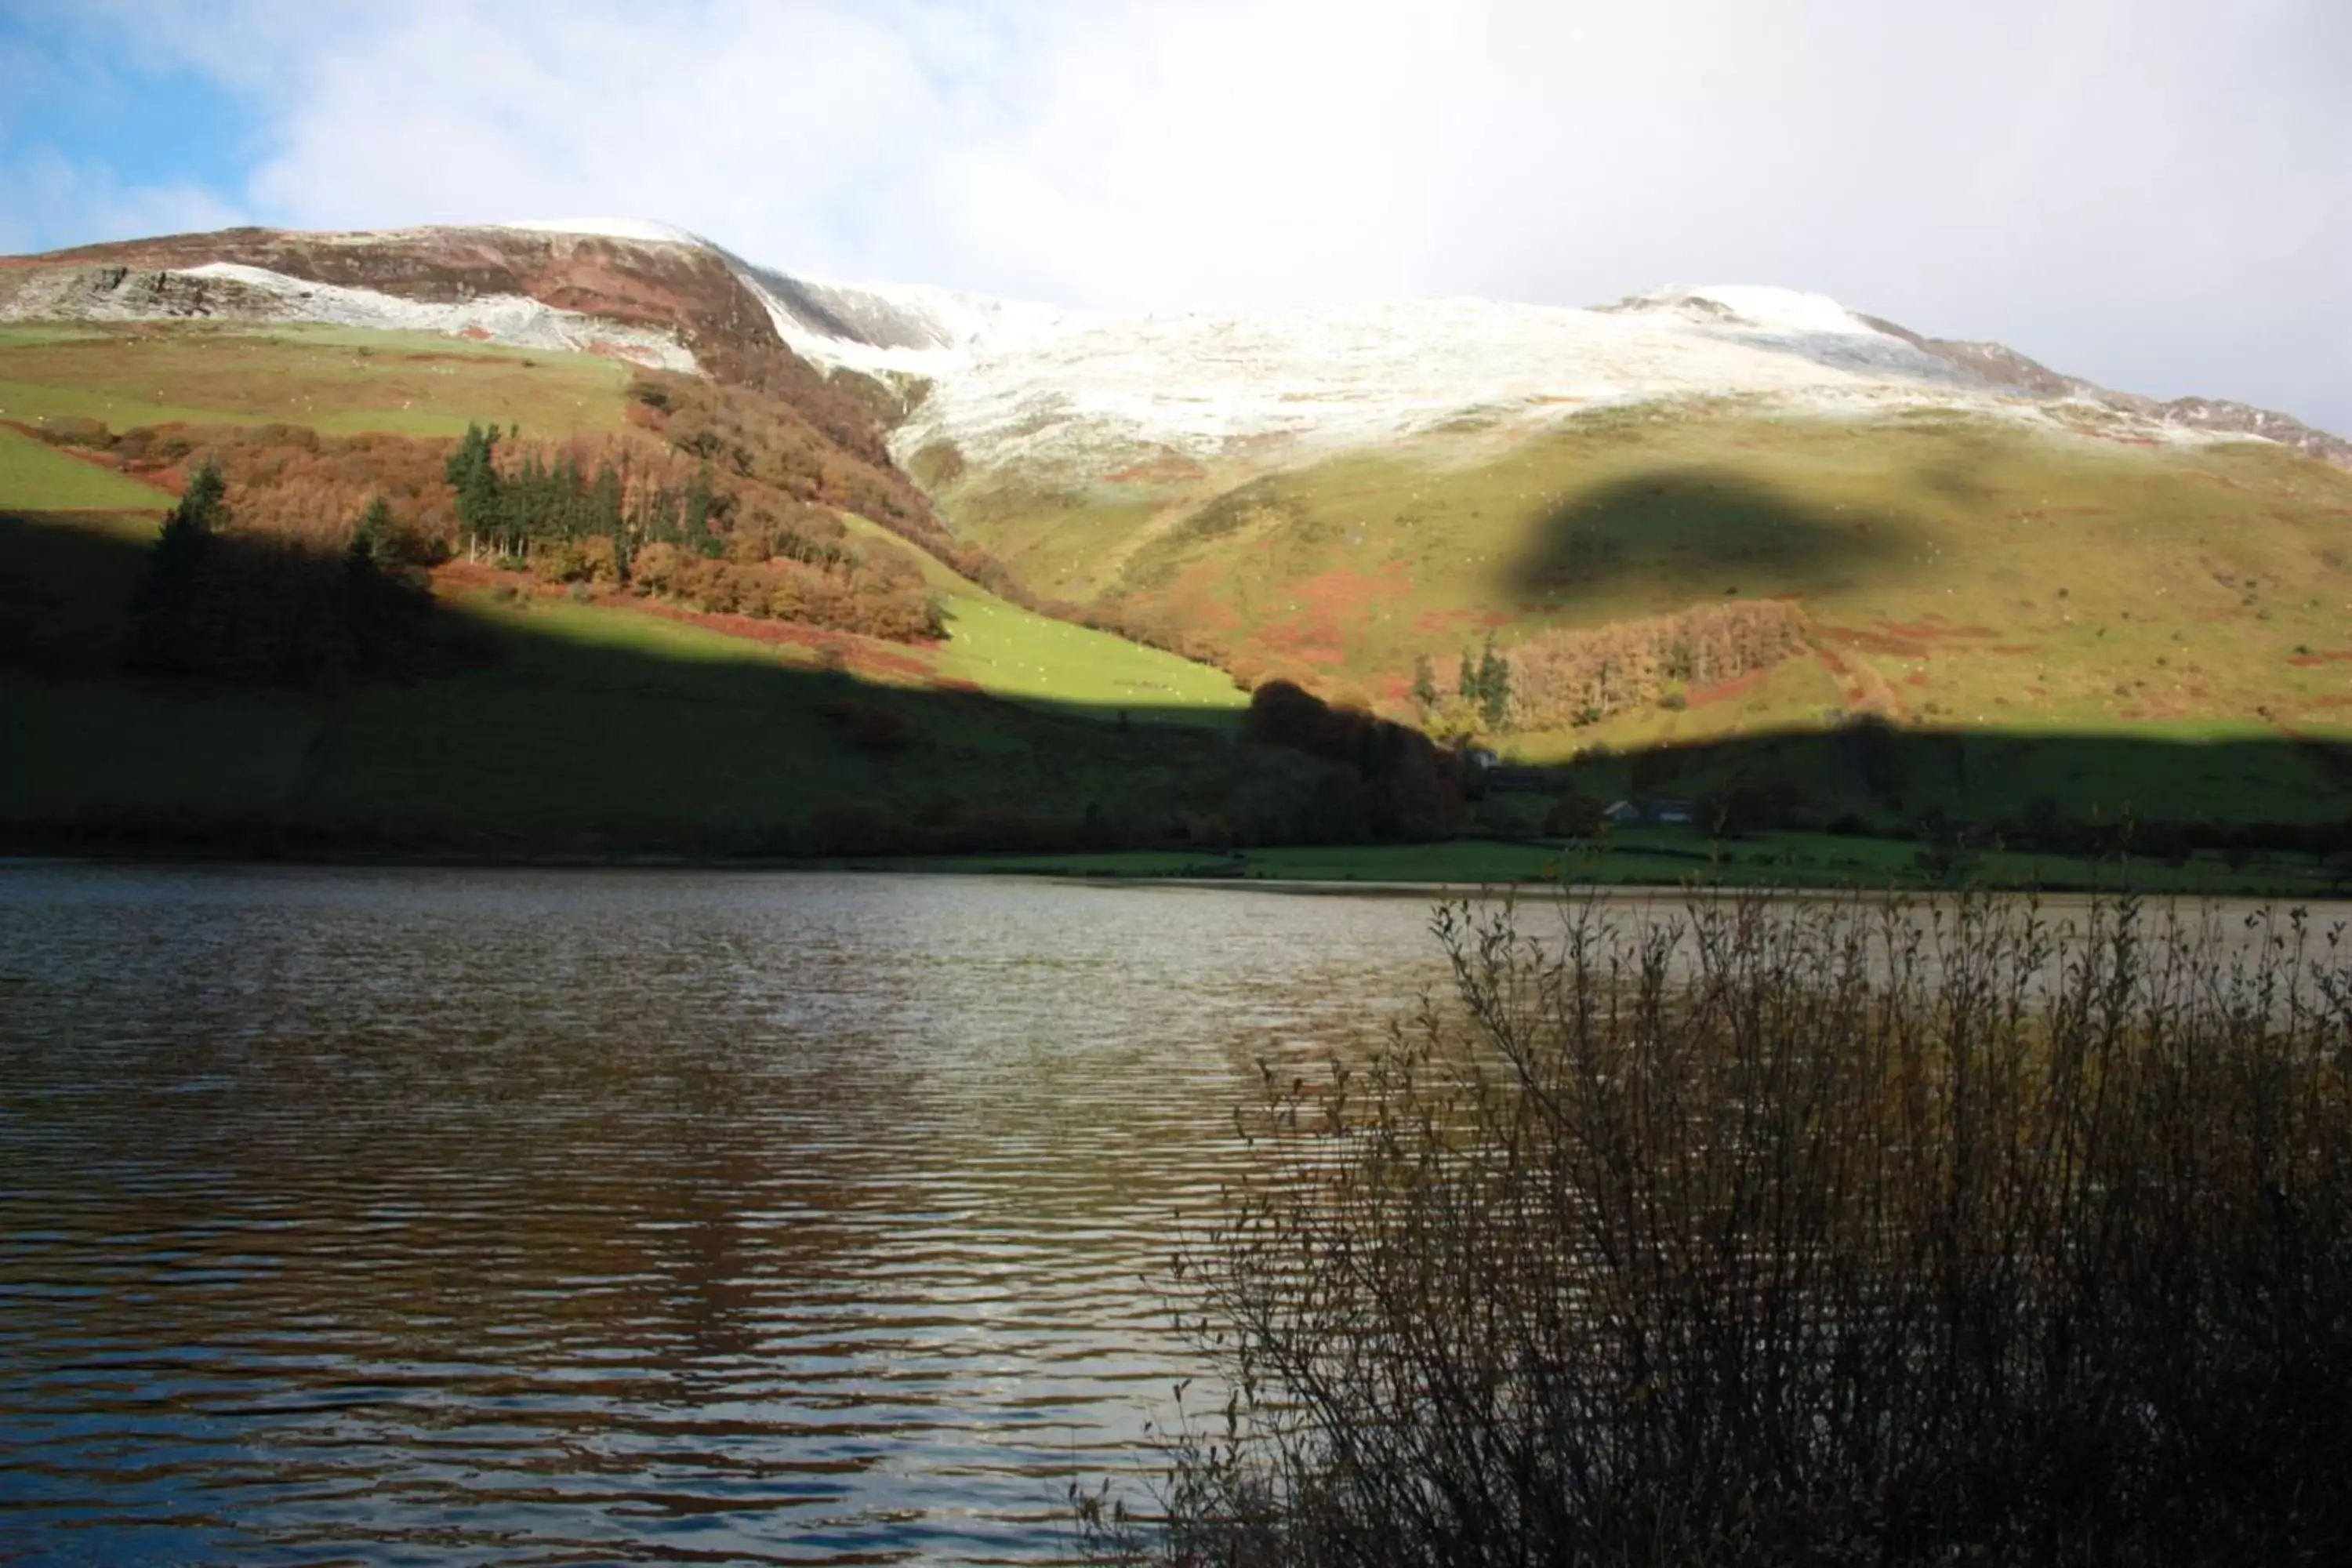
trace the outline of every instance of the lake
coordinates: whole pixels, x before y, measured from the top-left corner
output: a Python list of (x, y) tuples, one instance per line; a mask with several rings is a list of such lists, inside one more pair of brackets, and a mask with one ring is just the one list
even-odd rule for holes
[[(1269, 1063), (1286, 1079), (1354, 1056), (1446, 973), (1427, 926), (1433, 891), (1370, 898), (1209, 887), (835, 874), (153, 868), (0, 864), (0, 1560), (65, 1563), (1036, 1561), (1067, 1550), (1058, 1518), (1070, 1482), (1142, 1477), (1175, 1381), (1201, 1370), (1170, 1330), (1161, 1282), (1181, 1224), (1205, 1219), (1244, 1157), (1234, 1126)], [(2223, 940), (2249, 950), (2263, 934), (2237, 905), (2218, 911)]]
[(1348, 1050), (1444, 973), (1426, 925), (1432, 897), (1310, 897), (1213, 889), (812, 874), (165, 868), (23, 864), (0, 868), (0, 1558), (59, 1563), (854, 1562), (1034, 1560), (1067, 1547), (1055, 1519), (1069, 1480), (1135, 1476), (1149, 1458), (1139, 1440), (1191, 1366), (1157, 1289), (1180, 1215), (1202, 1215), (1239, 1158), (1232, 1115), (1256, 1092), (1262, 1058), (1292, 1066)]

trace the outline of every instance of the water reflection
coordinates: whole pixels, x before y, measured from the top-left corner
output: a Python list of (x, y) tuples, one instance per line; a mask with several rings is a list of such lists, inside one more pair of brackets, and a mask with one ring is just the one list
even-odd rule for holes
[(0, 1559), (164, 1563), (1013, 1560), (1055, 1552), (1050, 1518), (1067, 1479), (1119, 1471), (1184, 1360), (1142, 1275), (1165, 1259), (1173, 1214), (1200, 1211), (1237, 1157), (1230, 1113), (1255, 1091), (1261, 1058), (1292, 1068), (1342, 1051), (1443, 977), (1424, 899), (1276, 897), (1243, 891), (817, 876), (16, 868), (0, 870)]
[(0, 1542), (43, 1556), (161, 1561), (986, 1560), (1052, 1552), (1048, 1516), (1067, 1477), (1117, 1468), (1181, 1362), (1140, 1274), (1164, 1254), (1171, 1214), (1199, 1204), (1230, 1168), (1229, 1110), (1256, 1081), (1255, 1059), (1326, 1050), (1437, 976), (1423, 903), (868, 878), (29, 868), (0, 872)]

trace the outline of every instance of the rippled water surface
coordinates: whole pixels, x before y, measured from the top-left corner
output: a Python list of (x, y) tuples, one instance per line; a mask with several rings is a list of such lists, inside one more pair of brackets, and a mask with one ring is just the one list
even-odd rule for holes
[(1234, 1160), (1231, 1112), (1255, 1090), (1259, 1063), (1340, 1049), (1440, 975), (1424, 901), (976, 880), (792, 875), (163, 869), (19, 866), (0, 870), (0, 1560), (185, 1563), (992, 1560), (1051, 1555), (1064, 1544), (1052, 1520), (1068, 1479), (1124, 1471), (1184, 1360), (1150, 1286), (1177, 1212), (1197, 1212)]

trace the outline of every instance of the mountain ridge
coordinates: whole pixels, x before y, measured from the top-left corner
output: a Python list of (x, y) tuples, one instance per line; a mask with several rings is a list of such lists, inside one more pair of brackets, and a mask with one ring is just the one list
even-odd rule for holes
[[(1056, 416), (1114, 454), (1172, 444), (1198, 453), (1225, 440), (1332, 436), (1332, 444), (1391, 437), (1471, 414), (1544, 425), (1596, 406), (1727, 391), (1823, 403), (1958, 397), (2028, 417), (2042, 404), (2090, 405), (2158, 440), (2254, 437), (2352, 468), (2352, 442), (2276, 410), (2195, 395), (2165, 402), (2056, 372), (2007, 345), (1940, 339), (1801, 291), (1743, 286), (1663, 289), (1591, 309), (1445, 298), (1265, 311), (1111, 315), (1004, 300), (929, 286), (833, 283), (753, 262), (692, 231), (647, 220), (599, 218), (320, 232), (249, 227), (93, 245), (0, 260), (0, 318), (352, 317), (350, 302), (315, 299), (257, 273), (410, 301), (399, 324), (434, 326), (524, 346), (568, 346), (759, 385), (839, 370), (947, 387), (948, 395), (895, 447), (902, 461), (929, 440), (988, 443)], [(1363, 363), (1365, 376), (1327, 387), (1285, 385), (1286, 409), (1257, 406), (1219, 367), (1297, 382), (1308, 356)], [(554, 316), (513, 308), (499, 318), (478, 303), (484, 295), (533, 300)], [(1465, 349), (1485, 357), (1449, 385), (1442, 374)], [(1643, 323), (1628, 334), (1600, 326), (1612, 318)], [(1501, 390), (1481, 397), (1480, 376)]]

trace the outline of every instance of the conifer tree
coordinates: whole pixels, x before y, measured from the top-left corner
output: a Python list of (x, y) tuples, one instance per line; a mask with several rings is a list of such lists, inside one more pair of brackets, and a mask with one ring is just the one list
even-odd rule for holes
[(168, 528), (173, 520), (180, 521), (203, 534), (215, 531), (226, 523), (225, 481), (215, 462), (208, 458), (191, 477), (181, 500), (165, 521)]
[(466, 436), (445, 467), (445, 478), (456, 490), (459, 521), (473, 533), (497, 535), (502, 532), (505, 521), (500, 504), (500, 480), (495, 464), (495, 448), (499, 437), (499, 428), (494, 423), (486, 429), (469, 423)]
[(688, 548), (708, 558), (715, 558), (722, 552), (720, 543), (709, 531), (709, 520), (712, 512), (714, 498), (709, 482), (709, 469), (707, 459), (689, 486), (685, 501), (684, 542)]
[(1477, 679), (1477, 698), (1483, 718), (1488, 730), (1498, 730), (1503, 727), (1509, 711), (1510, 678), (1507, 662), (1497, 653), (1491, 631), (1487, 637), (1480, 660)]
[(216, 465), (207, 458), (190, 478), (179, 502), (169, 511), (158, 533), (149, 572), (134, 600), (135, 625), (134, 658), (150, 668), (178, 668), (191, 665), (197, 638), (197, 584), (217, 532), (229, 521), (225, 483)]
[(616, 575), (623, 583), (628, 580), (630, 558), (621, 476), (608, 459), (600, 464), (585, 509), (587, 531), (611, 539)]
[(190, 575), (215, 531), (227, 521), (224, 480), (215, 463), (208, 459), (192, 475), (178, 503), (167, 514), (156, 540), (155, 580), (184, 581)]
[(1416, 658), (1411, 695), (1424, 712), (1433, 710), (1439, 703), (1440, 695), (1435, 683), (1432, 663), (1427, 654)]
[(380, 495), (373, 499), (354, 526), (349, 554), (353, 564), (375, 567), (386, 564), (390, 559), (393, 519), (387, 501)]

